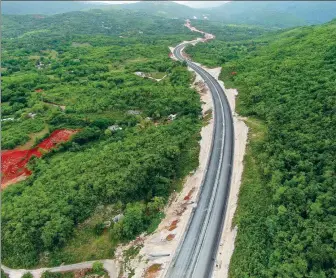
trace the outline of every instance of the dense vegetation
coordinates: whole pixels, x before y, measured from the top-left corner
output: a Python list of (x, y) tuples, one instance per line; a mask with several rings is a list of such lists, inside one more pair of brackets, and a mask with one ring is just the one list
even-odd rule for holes
[(166, 35), (188, 33), (187, 29), (183, 27), (184, 19), (167, 19), (157, 16), (150, 16), (141, 11), (135, 12), (124, 10), (116, 10), (106, 11), (96, 9), (83, 12), (77, 11), (61, 14), (48, 16), (44, 15), (28, 15), (24, 16), (18, 15), (4, 15), (2, 19), (3, 23), (2, 36), (6, 38), (14, 38), (20, 36), (29, 36), (37, 33), (42, 35), (49, 31), (56, 32), (65, 35), (80, 34), (99, 35), (97, 34), (110, 35), (118, 35), (135, 39), (141, 39), (151, 35)]
[(244, 57), (248, 53), (256, 49), (260, 45), (264, 45), (267, 41), (267, 35), (276, 32), (272, 29), (263, 28), (255, 26), (239, 25), (230, 25), (215, 23), (208, 21), (191, 20), (192, 25), (203, 31), (208, 32), (215, 35), (217, 39), (209, 41), (206, 43), (198, 44), (194, 46), (187, 46), (186, 52), (192, 56), (197, 61), (201, 61), (205, 66), (215, 67), (232, 60), (236, 60), (240, 57)]
[(336, 3), (333, 1), (234, 1), (210, 8), (193, 8), (170, 1), (140, 1), (133, 3), (108, 5), (97, 2), (78, 2), (70, 1), (66, 2), (52, 1), (48, 1), (48, 4), (42, 4), (35, 1), (2, 1), (1, 6), (2, 10), (2, 14), (53, 14), (90, 9), (119, 10), (127, 10), (141, 12), (146, 16), (155, 15), (168, 18), (190, 19), (195, 17), (198, 19), (206, 18), (211, 21), (220, 22), (227, 24), (244, 24), (271, 27), (285, 28), (302, 25), (319, 24), (327, 22), (336, 17)]
[[(11, 30), (3, 41), (2, 69), (3, 77), (2, 104), (3, 122), (2, 143), (3, 149), (12, 149), (33, 139), (37, 142), (53, 130), (61, 128), (80, 129), (73, 139), (39, 159), (31, 159), (29, 166), (33, 173), (27, 180), (8, 187), (2, 192), (2, 263), (12, 267), (31, 267), (35, 265), (58, 265), (64, 262), (76, 262), (80, 259), (97, 259), (101, 256), (113, 256), (113, 249), (118, 242), (132, 239), (142, 231), (152, 232), (162, 217), (162, 209), (170, 193), (178, 188), (180, 180), (197, 165), (199, 148), (200, 112), (200, 100), (197, 92), (189, 88), (192, 76), (181, 63), (170, 61), (168, 46), (193, 36), (173, 29), (177, 21), (154, 18), (141, 19), (135, 13), (132, 24), (121, 23), (125, 36), (119, 37), (119, 32), (104, 33), (100, 25), (87, 28), (89, 22), (99, 22), (103, 16), (110, 26), (127, 15), (122, 14), (116, 19), (113, 12), (104, 14), (95, 11), (86, 13), (79, 12), (47, 17), (40, 19), (28, 16), (8, 16), (4, 22), (4, 30)], [(80, 256), (83, 238), (80, 242), (69, 240), (84, 234), (89, 248)], [(159, 82), (135, 75), (138, 70), (150, 76), (167, 76)], [(112, 206), (112, 210), (103, 217), (96, 217), (97, 208)], [(98, 241), (105, 247), (106, 253), (95, 253), (94, 245)], [(111, 220), (117, 213), (124, 213), (124, 218), (115, 225)], [(138, 26), (147, 26), (149, 30), (145, 37)], [(173, 122), (168, 119), (169, 114), (176, 114), (177, 118)], [(108, 221), (112, 222), (111, 227), (105, 226)], [(42, 24), (35, 24), (35, 20), (41, 20)]]
[[(336, 215), (335, 211), (336, 199), (335, 159), (336, 153), (335, 143), (336, 71), (336, 46), (333, 38), (336, 34), (336, 21), (320, 26), (299, 28), (257, 39), (255, 49), (237, 42), (232, 45), (244, 47), (243, 52), (238, 48), (235, 57), (226, 57), (231, 54), (229, 43), (223, 41), (216, 50), (218, 54), (211, 59), (206, 57), (205, 62), (223, 64), (222, 77), (228, 86), (235, 86), (239, 89), (238, 111), (241, 115), (250, 117), (248, 123), (252, 131), (251, 140), (245, 163), (245, 170), (236, 220), (239, 230), (235, 249), (230, 268), (230, 277), (336, 277)], [(195, 46), (199, 49), (210, 47), (205, 45)], [(221, 52), (225, 62), (221, 58)]]
[(268, 27), (273, 27), (286, 28), (295, 26), (326, 23), (336, 16), (336, 3), (332, 1), (230, 1), (230, 2), (214, 8), (204, 9), (204, 13), (208, 14), (208, 17), (213, 20), (228, 24), (241, 24), (256, 25)]
[(78, 11), (87, 9), (100, 7), (101, 5), (95, 3), (89, 2), (69, 1), (65, 2), (55, 1), (48, 1), (48, 3), (44, 3), (42, 4), (38, 1), (3, 1), (1, 4), (1, 10), (2, 14), (24, 14), (22, 15), (31, 14), (51, 14), (64, 13), (74, 11)]

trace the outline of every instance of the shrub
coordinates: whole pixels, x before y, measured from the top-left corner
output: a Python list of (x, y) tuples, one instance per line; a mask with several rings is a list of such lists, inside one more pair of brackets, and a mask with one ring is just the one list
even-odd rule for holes
[(93, 263), (92, 268), (93, 272), (96, 274), (102, 275), (106, 272), (104, 270), (103, 263), (101, 262), (97, 261)]

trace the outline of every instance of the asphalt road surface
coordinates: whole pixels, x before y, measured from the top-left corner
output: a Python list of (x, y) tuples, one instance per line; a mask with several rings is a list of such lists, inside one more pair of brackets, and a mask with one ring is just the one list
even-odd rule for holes
[(174, 51), (175, 57), (181, 61), (186, 61), (189, 67), (198, 73), (203, 79), (211, 91), (214, 105), (214, 130), (212, 148), (207, 168), (201, 189), (201, 193), (197, 205), (194, 209), (192, 214), (185, 234), (167, 271), (166, 277), (177, 278), (202, 278), (211, 277), (215, 266), (215, 260), (223, 227), (230, 188), (234, 146), (234, 135), (232, 113), (228, 101), (222, 88), (215, 79), (207, 72), (198, 66), (182, 56), (182, 51), (187, 43), (183, 43), (176, 47)]

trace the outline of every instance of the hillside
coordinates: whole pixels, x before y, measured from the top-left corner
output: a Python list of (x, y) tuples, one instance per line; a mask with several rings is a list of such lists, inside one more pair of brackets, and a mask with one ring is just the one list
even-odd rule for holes
[(111, 5), (107, 4), (89, 2), (61, 1), (49, 1), (44, 3), (39, 1), (2, 1), (1, 5), (2, 9), (2, 14), (8, 15), (37, 14), (49, 15), (69, 12), (76, 11), (80, 11), (92, 9), (113, 10), (128, 10), (141, 12), (147, 15), (154, 15), (171, 18), (190, 18), (194, 16), (201, 17), (202, 15), (202, 11), (198, 9), (194, 9), (190, 7), (173, 2), (165, 1), (148, 1), (123, 4), (115, 4)]
[(38, 32), (61, 32), (65, 34), (86, 34), (95, 35), (99, 34), (111, 36), (124, 36), (136, 38), (151, 35), (159, 35), (156, 29), (163, 30), (163, 34), (167, 35), (174, 34), (189, 33), (183, 26), (183, 20), (179, 19), (168, 19), (157, 16), (149, 16), (140, 11), (138, 12), (127, 10), (103, 10), (95, 9), (86, 11), (77, 11), (54, 15), (4, 15), (2, 18), (2, 35), (6, 38), (15, 38), (24, 34), (28, 35)]
[(330, 1), (232, 1), (221, 6), (204, 10), (205, 13), (208, 13), (211, 20), (219, 21), (224, 23), (245, 24), (258, 25), (270, 27), (277, 27), (284, 28), (302, 25), (320, 24), (327, 22), (336, 17), (336, 2)]
[[(2, 41), (2, 101), (1, 105), (2, 117), (2, 179), (2, 231), (1, 260), (6, 266), (18, 268), (25, 267), (59, 265), (63, 263), (75, 263), (88, 260), (112, 258), (117, 244), (133, 239), (142, 232), (153, 232), (163, 216), (163, 208), (171, 193), (177, 190), (185, 176), (198, 165), (201, 102), (198, 93), (189, 87), (193, 77), (182, 64), (174, 62), (169, 58), (169, 46), (194, 37), (188, 30), (179, 31), (178, 25), (183, 21), (153, 17), (142, 18), (138, 13), (124, 12), (92, 12), (76, 12), (40, 17), (16, 15), (3, 17), (5, 37)], [(114, 225), (112, 219), (121, 212), (125, 218)], [(171, 114), (177, 115), (175, 121), (169, 120)], [(145, 76), (138, 76), (139, 70)]]
[(95, 8), (102, 6), (102, 7), (105, 5), (98, 5), (94, 3), (90, 3), (82, 1), (83, 2), (75, 1), (1, 1), (1, 13), (4, 14), (43, 14), (47, 15), (63, 13), (74, 11), (78, 11), (86, 9)]
[(143, 1), (143, 2), (115, 5), (110, 5), (109, 9), (124, 9), (136, 11), (141, 11), (146, 13), (146, 14), (172, 18), (183, 18), (181, 19), (191, 18), (195, 16), (199, 18), (203, 18), (202, 16), (204, 12), (200, 9), (196, 9), (183, 5), (174, 2), (164, 1)]
[[(248, 117), (247, 122), (250, 128), (250, 141), (245, 162), (245, 168), (235, 221), (238, 226), (238, 234), (230, 267), (230, 278), (251, 277), (335, 277), (336, 269), (336, 245), (335, 236), (336, 222), (335, 211), (336, 197), (335, 161), (336, 151), (334, 141), (335, 136), (336, 78), (336, 45), (333, 39), (336, 34), (336, 24), (335, 20), (320, 26), (296, 28), (285, 32), (269, 33), (266, 36), (233, 42), (222, 42), (198, 45), (188, 51), (192, 58), (211, 65), (222, 64), (223, 68), (221, 76), (227, 87), (238, 88), (238, 112), (243, 116)], [(204, 59), (202, 53), (207, 53)]]
[(114, 10), (121, 11), (121, 10), (141, 12), (144, 18), (153, 15), (169, 18), (191, 19), (195, 17), (202, 20), (206, 16), (209, 20), (226, 24), (240, 24), (256, 25), (266, 27), (286, 28), (290, 27), (325, 23), (336, 17), (336, 2), (330, 1), (236, 1), (232, 1), (217, 7), (196, 9), (170, 1), (142, 1), (134, 3), (109, 5), (107, 4), (69, 1), (60, 2), (54, 1), (50, 1), (43, 3), (39, 1), (2, 1), (2, 14), (42, 14), (47, 15), (56, 14), (74, 11), (79, 11), (93, 9), (100, 9), (109, 11)]

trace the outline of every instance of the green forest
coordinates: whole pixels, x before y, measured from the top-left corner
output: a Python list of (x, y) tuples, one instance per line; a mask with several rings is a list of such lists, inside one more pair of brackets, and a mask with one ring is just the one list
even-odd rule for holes
[(329, 278), (336, 277), (336, 180), (335, 176), (336, 160), (335, 130), (336, 84), (336, 45), (334, 39), (336, 32), (336, 20), (320, 26), (302, 27), (279, 32), (262, 34), (258, 37), (241, 39), (235, 41), (225, 40), (218, 36), (219, 40), (204, 44), (199, 44), (187, 50), (193, 59), (210, 66), (219, 65), (223, 67), (221, 78), (225, 83), (227, 88), (237, 88), (239, 92), (238, 97), (238, 113), (248, 118), (247, 123), (250, 129), (249, 144), (245, 160), (245, 166), (237, 213), (235, 219), (238, 229), (234, 252), (230, 267), (230, 277), (282, 277), (287, 278), (300, 277)]
[[(153, 232), (163, 216), (162, 210), (171, 192), (179, 190), (182, 179), (198, 165), (200, 130), (202, 125), (199, 93), (189, 87), (193, 77), (181, 63), (172, 61), (169, 57), (169, 46), (194, 37), (187, 29), (182, 31), (183, 21), (153, 17), (144, 19), (136, 13), (129, 24), (130, 11), (114, 17), (115, 13), (87, 12), (77, 12), (40, 18), (35, 16), (4, 16), (2, 48), (2, 118), (7, 120), (2, 122), (2, 149), (13, 149), (34, 139), (35, 145), (53, 131), (62, 128), (79, 129), (72, 139), (38, 159), (30, 159), (28, 166), (33, 174), (23, 181), (7, 187), (2, 193), (2, 262), (7, 266), (16, 268), (25, 267), (48, 266), (111, 257), (117, 244), (133, 239), (142, 232)], [(139, 70), (150, 77), (167, 76), (159, 82), (135, 75)], [(121, 213), (125, 216), (115, 225), (112, 218)], [(169, 120), (169, 114), (177, 114), (174, 121)], [(109, 228), (104, 225), (107, 221), (113, 222)], [(108, 29), (102, 28), (102, 20)]]
[[(196, 36), (183, 26), (185, 20), (151, 15), (145, 12), (122, 9), (82, 11), (53, 15), (2, 15), (1, 87), (2, 132), (1, 140), (2, 150), (11, 150), (24, 146), (35, 146), (57, 129), (75, 129), (79, 131), (71, 139), (39, 158), (32, 158), (27, 165), (33, 173), (25, 180), (2, 189), (1, 232), (1, 258), (4, 265), (14, 268), (44, 267), (112, 257), (118, 244), (130, 241), (143, 232), (152, 233), (164, 216), (163, 209), (171, 193), (180, 190), (183, 178), (198, 165), (200, 130), (203, 124), (200, 97), (190, 85), (194, 77), (184, 64), (170, 60), (168, 47)], [(250, 129), (238, 206), (234, 220), (238, 232), (229, 271), (230, 278), (302, 278), (336, 278), (336, 129), (336, 43), (336, 20), (324, 24), (281, 30), (277, 24), (241, 25), (202, 20), (191, 20), (192, 25), (216, 36), (215, 40), (187, 47), (186, 51), (193, 60), (210, 67), (222, 66), (221, 78), (227, 88), (238, 88), (237, 109)], [(116, 224), (112, 219), (123, 214)], [(46, 271), (43, 277), (56, 276)], [(168, 117), (176, 114), (175, 121)]]

